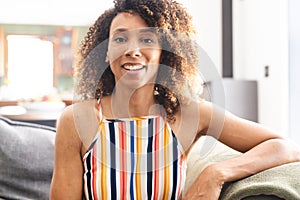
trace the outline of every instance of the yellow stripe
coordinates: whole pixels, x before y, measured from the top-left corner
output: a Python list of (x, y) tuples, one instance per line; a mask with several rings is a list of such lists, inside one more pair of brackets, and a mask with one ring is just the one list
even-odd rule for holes
[(169, 136), (168, 132), (167, 127), (164, 126), (164, 199), (168, 199), (168, 196), (170, 187), (169, 182), (170, 178), (169, 169), (170, 171), (169, 162)]
[[(106, 165), (105, 167), (106, 160), (106, 139), (105, 135), (106, 135), (105, 127), (104, 123), (101, 123), (100, 141), (101, 143), (101, 160), (102, 158), (101, 167), (101, 187), (102, 199), (107, 199), (107, 192), (106, 188), (107, 186), (106, 179), (107, 181), (106, 174)], [(103, 162), (104, 160), (105, 162)]]
[(137, 123), (136, 132), (136, 139), (137, 157), (137, 161), (136, 176), (136, 199), (140, 199), (142, 198), (141, 193), (141, 188), (140, 171), (140, 165), (141, 159), (140, 161), (141, 149), (142, 131), (141, 124), (142, 126), (141, 120), (137, 120), (136, 123)]

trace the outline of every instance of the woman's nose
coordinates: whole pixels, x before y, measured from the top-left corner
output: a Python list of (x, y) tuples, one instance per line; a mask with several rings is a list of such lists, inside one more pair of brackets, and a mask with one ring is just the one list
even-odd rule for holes
[(141, 55), (140, 46), (139, 48), (138, 44), (135, 43), (137, 42), (131, 42), (133, 43), (129, 44), (127, 50), (125, 52), (125, 56), (130, 57), (140, 57)]
[(136, 49), (131, 49), (130, 51), (130, 49), (125, 52), (125, 55), (128, 57), (140, 57), (141, 56), (141, 52), (139, 48), (134, 48)]

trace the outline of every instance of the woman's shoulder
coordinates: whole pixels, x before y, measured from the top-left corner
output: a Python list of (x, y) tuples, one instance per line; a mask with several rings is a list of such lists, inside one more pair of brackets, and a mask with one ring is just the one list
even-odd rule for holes
[(202, 101), (192, 101), (186, 104), (181, 105), (179, 110), (175, 117), (177, 122), (176, 123), (181, 125), (179, 126), (187, 128), (190, 130), (194, 130), (192, 131), (197, 135), (201, 133), (201, 134), (207, 130), (213, 120), (217, 119), (220, 115), (216, 113), (219, 112), (217, 106), (213, 105), (213, 103), (205, 100), (200, 100)]
[(57, 152), (60, 152), (60, 154), (64, 154), (68, 155), (71, 152), (80, 152), (81, 150), (81, 141), (77, 133), (76, 127), (74, 122), (73, 107), (74, 106), (70, 105), (65, 108), (57, 121), (56, 130), (57, 128), (55, 148)]
[(183, 104), (181, 105), (177, 114), (181, 120), (192, 120), (190, 119), (199, 120), (205, 120), (210, 119), (213, 109), (214, 109), (212, 103), (208, 101), (204, 100), (200, 100), (202, 101), (191, 101), (185, 104)]
[(73, 109), (73, 105), (70, 105), (66, 107), (62, 112), (60, 116), (57, 121), (57, 131), (60, 132), (62, 128), (63, 129), (68, 129), (72, 127), (73, 125), (74, 127), (74, 120)]
[(75, 140), (79, 143), (85, 145), (83, 146), (88, 146), (93, 139), (98, 129), (99, 121), (98, 111), (97, 107), (93, 101), (87, 101), (85, 102), (75, 103), (66, 107), (63, 111), (58, 121), (57, 126), (57, 134), (62, 135), (61, 137), (70, 140)]

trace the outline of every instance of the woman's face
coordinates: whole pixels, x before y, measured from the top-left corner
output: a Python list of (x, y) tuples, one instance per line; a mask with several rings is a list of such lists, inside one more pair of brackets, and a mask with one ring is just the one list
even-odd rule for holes
[(158, 70), (161, 53), (161, 46), (157, 35), (152, 28), (148, 27), (144, 20), (136, 13), (127, 13), (119, 13), (113, 20), (110, 28), (109, 41), (107, 56), (107, 60), (115, 77), (116, 84), (121, 84), (131, 88), (135, 89), (149, 83), (154, 83)]

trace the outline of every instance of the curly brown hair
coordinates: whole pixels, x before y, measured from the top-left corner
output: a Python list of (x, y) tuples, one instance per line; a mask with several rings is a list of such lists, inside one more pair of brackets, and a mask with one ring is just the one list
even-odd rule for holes
[(192, 18), (183, 5), (175, 1), (171, 0), (114, 0), (114, 7), (105, 11), (89, 29), (81, 44), (79, 51), (79, 59), (75, 69), (76, 84), (75, 89), (76, 99), (100, 99), (104, 96), (112, 95), (115, 85), (115, 80), (109, 66), (105, 61), (108, 44), (109, 33), (111, 22), (118, 13), (125, 12), (133, 12), (141, 16), (149, 27), (154, 27), (159, 29), (162, 48), (161, 60), (160, 61), (161, 66), (159, 69), (154, 88), (158, 91), (158, 95), (155, 95), (155, 101), (164, 107), (169, 121), (174, 120), (174, 115), (178, 110), (181, 103), (198, 96), (202, 86), (197, 72), (198, 54), (197, 46), (193, 39), (192, 39), (196, 32), (192, 24)]

